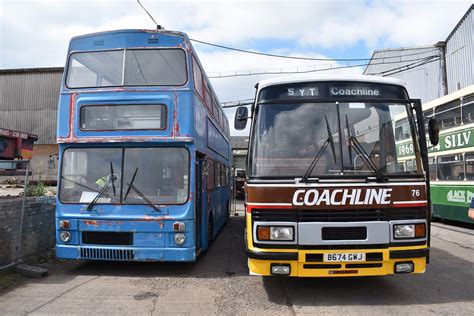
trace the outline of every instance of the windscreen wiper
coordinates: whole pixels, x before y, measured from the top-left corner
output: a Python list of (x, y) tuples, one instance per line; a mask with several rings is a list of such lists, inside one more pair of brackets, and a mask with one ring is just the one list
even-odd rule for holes
[(128, 187), (128, 188), (124, 197), (124, 201), (126, 200), (131, 190), (135, 191), (146, 203), (158, 212), (162, 211), (160, 209), (160, 208), (153, 204), (153, 202), (148, 199), (133, 183), (137, 174), (138, 170), (138, 167), (137, 167), (134, 173), (130, 182), (131, 183), (127, 183)]
[(301, 179), (300, 182), (307, 182), (309, 177), (317, 164), (322, 155), (322, 154), (329, 144), (331, 147), (332, 153), (334, 158), (334, 162), (337, 163), (336, 159), (335, 148), (335, 147), (331, 130), (328, 121), (326, 114), (325, 116), (325, 120), (327, 129), (328, 137), (323, 144), (310, 165), (308, 169), (304, 175)]
[(111, 174), (108, 179), (104, 186), (95, 197), (88, 206), (87, 209), (88, 212), (92, 211), (93, 206), (96, 204), (99, 199), (108, 189), (111, 185), (117, 178), (118, 177), (112, 174)]
[(112, 185), (114, 197), (116, 194), (116, 190), (114, 182), (117, 180), (117, 176), (114, 173), (113, 165), (111, 161), (110, 160), (110, 165), (111, 173), (108, 178), (107, 182), (105, 184), (102, 188), (87, 207), (87, 211), (92, 211), (93, 206), (94, 206), (102, 195), (107, 191), (110, 186)]
[(360, 143), (355, 136), (352, 135), (351, 130), (349, 124), (347, 114), (346, 117), (346, 126), (348, 134), (348, 140), (347, 138), (349, 153), (349, 155), (352, 163), (352, 153), (351, 148), (353, 147), (357, 153), (362, 159), (367, 166), (374, 172), (378, 180), (382, 180), (384, 178), (380, 171), (369, 157), (369, 156), (363, 147)]

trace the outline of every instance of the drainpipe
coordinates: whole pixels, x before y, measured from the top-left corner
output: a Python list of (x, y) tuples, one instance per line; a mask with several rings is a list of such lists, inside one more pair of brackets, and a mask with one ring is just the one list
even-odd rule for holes
[(440, 64), (441, 84), (441, 89), (443, 96), (448, 94), (447, 79), (446, 58), (446, 42), (442, 41), (441, 41), (433, 45), (439, 49), (440, 57)]

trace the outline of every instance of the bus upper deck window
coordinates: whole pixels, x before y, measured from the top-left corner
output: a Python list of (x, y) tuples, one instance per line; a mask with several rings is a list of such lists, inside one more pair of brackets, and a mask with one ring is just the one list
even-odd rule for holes
[(131, 50), (126, 50), (125, 61), (125, 72), (124, 85), (181, 85), (185, 84), (187, 80), (186, 63), (185, 54), (183, 50), (179, 49), (135, 49)]
[(439, 125), (441, 130), (453, 127), (461, 124), (461, 107), (460, 100), (457, 100), (441, 106), (435, 109), (435, 116), (436, 120), (440, 123)]
[(463, 122), (466, 123), (470, 123), (474, 122), (474, 94), (470, 94), (472, 95), (465, 96), (463, 99)]
[(66, 84), (67, 88), (79, 88), (110, 87), (127, 85), (130, 86), (157, 86), (161, 85), (168, 86), (179, 86), (184, 85), (187, 81), (187, 70), (185, 52), (181, 49), (128, 49), (126, 50), (118, 50), (91, 52), (79, 52), (71, 54), (67, 71)]

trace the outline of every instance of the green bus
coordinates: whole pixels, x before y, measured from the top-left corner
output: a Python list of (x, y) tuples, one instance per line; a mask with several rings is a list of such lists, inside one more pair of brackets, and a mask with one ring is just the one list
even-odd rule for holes
[[(427, 103), (423, 105), (423, 113), (427, 123), (429, 118), (435, 118), (440, 129), (438, 145), (432, 146), (429, 150), (430, 187), (432, 206), (432, 214), (434, 218), (445, 219), (470, 223), (474, 223), (467, 215), (470, 202), (474, 194), (474, 85), (465, 88)], [(411, 165), (415, 164), (415, 158), (412, 143), (409, 139), (409, 128), (407, 116), (401, 115), (396, 117), (395, 132), (397, 151), (404, 168), (409, 169)]]

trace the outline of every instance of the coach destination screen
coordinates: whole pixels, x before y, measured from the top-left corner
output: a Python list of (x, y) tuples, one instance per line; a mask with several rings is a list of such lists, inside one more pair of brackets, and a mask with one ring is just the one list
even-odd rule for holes
[(262, 89), (259, 98), (259, 102), (274, 100), (317, 99), (331, 99), (338, 100), (357, 99), (372, 100), (376, 99), (385, 100), (407, 100), (407, 95), (406, 91), (403, 87), (387, 84), (378, 84), (355, 82), (339, 82), (307, 82), (284, 84), (267, 87)]

